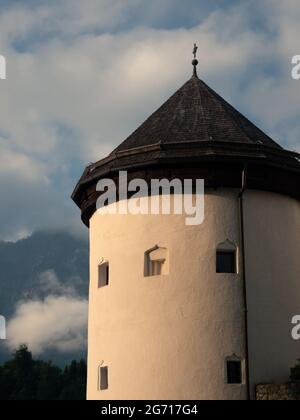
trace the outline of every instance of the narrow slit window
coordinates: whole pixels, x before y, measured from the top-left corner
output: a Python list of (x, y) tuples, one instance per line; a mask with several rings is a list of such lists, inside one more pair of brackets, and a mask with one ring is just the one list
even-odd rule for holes
[(227, 360), (226, 364), (227, 376), (227, 383), (230, 384), (241, 384), (243, 383), (242, 366), (242, 361), (240, 360)]
[(98, 288), (101, 288), (109, 285), (109, 278), (110, 274), (109, 267), (109, 263), (106, 261), (105, 261), (98, 266)]
[(108, 388), (108, 368), (107, 366), (105, 367), (100, 367), (99, 372), (99, 388), (102, 392), (102, 390), (107, 390)]
[(216, 269), (217, 273), (236, 273), (236, 252), (233, 250), (218, 250), (217, 253), (217, 261), (216, 263), (217, 267)]

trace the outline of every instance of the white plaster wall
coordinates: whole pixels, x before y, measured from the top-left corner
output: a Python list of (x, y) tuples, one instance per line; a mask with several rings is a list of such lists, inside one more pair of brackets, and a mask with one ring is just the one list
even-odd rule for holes
[(291, 320), (294, 315), (300, 314), (300, 203), (293, 199), (275, 194), (256, 191), (247, 191), (245, 198), (245, 220), (247, 282), (249, 314), (249, 339), (250, 361), (252, 392), (255, 384), (262, 383), (285, 383), (289, 378), (289, 368), (296, 364), (296, 359), (300, 358), (300, 342), (292, 340), (291, 333)]
[[(234, 354), (245, 358), (244, 318), (241, 275), (216, 274), (215, 256), (216, 246), (228, 239), (240, 245), (237, 190), (212, 192), (205, 197), (205, 221), (201, 226), (187, 227), (184, 221), (185, 216), (140, 216), (102, 215), (95, 213), (90, 222), (90, 273), (89, 338), (88, 363), (88, 399), (246, 399), (245, 385), (234, 386), (225, 384), (225, 358)], [(156, 245), (167, 247), (169, 251), (169, 275), (160, 277), (144, 277), (144, 252)], [(101, 289), (97, 288), (97, 266), (103, 257), (110, 261), (110, 286)], [(98, 367), (102, 362), (109, 367), (109, 390), (97, 391)]]

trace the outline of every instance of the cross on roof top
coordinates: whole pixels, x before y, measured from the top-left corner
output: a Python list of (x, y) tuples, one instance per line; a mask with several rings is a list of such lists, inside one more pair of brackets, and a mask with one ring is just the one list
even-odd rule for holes
[(196, 57), (197, 57), (197, 55), (198, 47), (196, 43), (195, 42), (193, 52), (194, 58), (192, 62), (192, 64), (194, 68), (194, 69), (193, 73), (195, 77), (199, 77), (197, 75), (197, 66), (199, 63)]
[(193, 53), (195, 59), (196, 59), (198, 48), (197, 44), (195, 42), (194, 46)]

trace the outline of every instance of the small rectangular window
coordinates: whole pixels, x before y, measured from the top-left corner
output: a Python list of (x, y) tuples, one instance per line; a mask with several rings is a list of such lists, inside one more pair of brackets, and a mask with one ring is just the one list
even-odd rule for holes
[(236, 252), (234, 251), (217, 251), (217, 255), (216, 268), (217, 273), (236, 273)]
[(98, 268), (98, 288), (101, 288), (109, 285), (109, 263), (107, 262), (103, 262), (105, 263), (100, 264)]
[(99, 378), (99, 389), (102, 390), (107, 390), (108, 388), (108, 367), (100, 367)]
[(227, 363), (227, 383), (230, 384), (242, 384), (242, 362), (240, 361), (232, 361), (228, 360)]
[(169, 270), (168, 257), (168, 249), (157, 246), (145, 252), (145, 256), (144, 275), (146, 277), (167, 275)]

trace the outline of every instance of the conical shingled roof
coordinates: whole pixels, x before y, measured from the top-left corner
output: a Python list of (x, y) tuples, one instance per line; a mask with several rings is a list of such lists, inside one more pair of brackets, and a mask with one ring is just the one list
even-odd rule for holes
[(211, 141), (250, 144), (258, 144), (280, 149), (282, 148), (252, 123), (197, 77), (194, 76), (186, 83), (114, 151), (117, 152), (133, 149), (137, 147), (159, 144), (197, 142)]
[(90, 218), (96, 210), (96, 203), (100, 194), (97, 190), (97, 184), (101, 179), (108, 178), (117, 181), (119, 171), (128, 171), (128, 179), (143, 178), (148, 184), (154, 178), (204, 179), (206, 190), (210, 188), (241, 188), (242, 173), (247, 167), (247, 188), (283, 194), (300, 200), (300, 158), (299, 154), (285, 150), (246, 118), (197, 77), (195, 70), (194, 76), (186, 83), (117, 148), (107, 157), (87, 167), (75, 188), (72, 198), (81, 210), (83, 222), (88, 226)]

